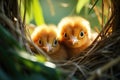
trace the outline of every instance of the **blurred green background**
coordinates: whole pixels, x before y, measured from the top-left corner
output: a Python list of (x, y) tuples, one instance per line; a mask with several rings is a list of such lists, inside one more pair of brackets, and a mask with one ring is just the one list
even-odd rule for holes
[[(98, 27), (99, 30), (100, 28), (100, 22), (99, 24), (98, 19), (94, 11), (95, 10), (91, 10), (92, 7), (94, 2), (95, 2), (95, 0), (92, 4), (91, 0), (33, 0), (31, 7), (31, 12), (29, 12), (29, 16), (27, 15), (29, 17), (26, 17), (27, 23), (32, 23), (38, 26), (38, 25), (45, 24), (43, 23), (48, 24), (55, 24), (57, 25), (62, 18), (68, 16), (81, 16), (88, 20), (89, 21), (92, 28), (94, 27)], [(97, 2), (96, 6), (101, 7), (101, 1), (97, 1)], [(90, 10), (90, 14), (89, 12)]]

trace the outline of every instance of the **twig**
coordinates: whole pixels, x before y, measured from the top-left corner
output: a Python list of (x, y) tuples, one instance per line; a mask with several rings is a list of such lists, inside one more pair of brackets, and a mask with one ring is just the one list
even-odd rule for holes
[(87, 78), (86, 74), (84, 72), (80, 66), (81, 65), (76, 64), (78, 63), (73, 63), (76, 67), (83, 75), (86, 79)]
[(103, 29), (104, 23), (104, 4), (103, 0), (102, 1), (102, 25), (101, 25)]
[(50, 8), (51, 15), (54, 16), (55, 14), (55, 10), (51, 0), (47, 0), (48, 4)]
[(95, 80), (96, 77), (98, 77), (102, 76), (102, 73), (110, 68), (115, 65), (119, 63), (120, 61), (120, 57), (119, 57), (115, 59), (106, 64), (100, 68), (92, 72), (92, 75), (86, 80)]
[(106, 29), (113, 18), (115, 16), (111, 16), (110, 18), (105, 25), (102, 30), (98, 35), (96, 38), (92, 43), (93, 45), (95, 43), (102, 34), (103, 32), (104, 34), (105, 29)]
[(74, 68), (74, 69), (71, 74), (69, 74), (66, 80), (70, 80), (73, 76), (75, 73), (77, 69), (78, 68)]
[(98, 19), (100, 25), (102, 26), (102, 20), (100, 16), (99, 12), (96, 6), (93, 7), (95, 8), (93, 8)]
[(9, 19), (8, 18), (8, 17), (1, 13), (0, 14), (0, 18), (1, 22), (3, 22), (7, 24), (8, 26), (9, 24), (9, 27), (19, 34), (22, 38), (23, 36), (23, 40), (24, 39), (29, 43), (31, 44), (42, 54), (49, 60), (52, 60), (43, 50), (38, 47), (39, 46), (34, 45), (34, 43), (27, 39), (26, 38), (25, 36), (20, 33), (20, 31), (16, 30), (14, 27), (13, 22)]

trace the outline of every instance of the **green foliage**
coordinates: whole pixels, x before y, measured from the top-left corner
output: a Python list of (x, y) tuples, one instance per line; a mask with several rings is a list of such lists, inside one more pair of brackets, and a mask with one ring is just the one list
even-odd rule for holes
[[(36, 22), (33, 24), (39, 25), (44, 24), (44, 19), (41, 6), (39, 0), (29, 0), (31, 1), (27, 0), (22, 0), (21, 9), (21, 13), (23, 18), (24, 16), (24, 12), (26, 7), (26, 16), (25, 14), (26, 21), (27, 25), (28, 24), (32, 22)], [(19, 1), (19, 3), (20, 3), (20, 2)]]
[[(98, 27), (99, 30), (101, 25), (98, 20), (98, 16), (96, 14), (93, 9), (95, 5), (96, 6), (97, 6), (100, 14), (101, 8), (100, 10), (101, 5), (101, 1), (99, 0), (100, 1), (96, 0), (95, 1), (85, 0), (59, 0), (55, 1), (57, 0), (32, 0), (28, 1), (28, 0), (22, 0), (21, 9), (22, 17), (24, 12), (25, 6), (26, 6), (26, 14), (25, 19), (26, 17), (26, 23), (28, 24), (32, 23), (38, 26), (38, 25), (45, 24), (43, 23), (48, 24), (53, 24), (57, 25), (62, 18), (66, 16), (76, 15), (81, 16), (88, 20), (89, 21), (92, 28), (97, 27)], [(26, 1), (26, 5), (25, 5), (25, 1)]]
[[(60, 76), (59, 71), (53, 68), (48, 67), (43, 64), (45, 63), (38, 62), (37, 59), (34, 59), (35, 56), (33, 56), (26, 52), (19, 44), (9, 32), (1, 25), (0, 26), (0, 45), (1, 43), (0, 49), (1, 53), (0, 51), (0, 80), (15, 80), (13, 79), (18, 80), (59, 80), (60, 78)], [(24, 56), (21, 55), (24, 54)]]
[[(88, 20), (89, 21), (92, 28), (96, 27), (100, 27), (100, 25), (98, 21), (97, 17), (93, 9), (90, 8), (93, 6), (90, 0), (49, 0), (51, 4), (48, 3), (48, 0), (40, 0), (41, 6), (44, 18), (46, 24), (55, 24), (57, 25), (62, 18), (68, 16), (80, 16)], [(52, 11), (54, 11), (54, 15), (52, 15)], [(91, 10), (91, 13), (88, 12)], [(101, 4), (100, 0), (99, 3), (100, 4)], [(98, 6), (100, 6), (99, 4)]]
[(80, 13), (80, 12), (85, 5), (86, 7), (86, 3), (87, 4), (91, 1), (89, 0), (78, 0), (78, 2), (76, 8), (76, 12), (79, 13)]
[(33, 2), (32, 9), (34, 18), (37, 25), (43, 24), (44, 22), (44, 18), (42, 12), (42, 8), (41, 8), (39, 0), (33, 0)]

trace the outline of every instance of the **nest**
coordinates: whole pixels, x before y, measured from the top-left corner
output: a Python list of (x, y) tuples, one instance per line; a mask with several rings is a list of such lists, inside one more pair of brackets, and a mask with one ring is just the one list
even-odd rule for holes
[[(65, 79), (70, 80), (74, 78), (79, 79), (86, 80), (98, 80), (96, 79), (105, 80), (110, 80), (108, 79), (118, 80), (120, 77), (120, 56), (119, 51), (120, 53), (120, 31), (119, 33), (120, 27), (120, 6), (119, 4), (120, 2), (119, 0), (111, 0), (112, 2), (112, 14), (111, 16), (104, 27), (90, 47), (88, 48), (84, 51), (78, 56), (67, 61), (63, 62), (54, 62), (56, 65), (58, 69), (60, 69)], [(9, 10), (5, 14), (4, 11), (1, 13), (0, 14), (0, 21), (5, 27), (5, 29), (8, 29), (11, 34), (18, 40), (20, 41), (20, 44), (26, 48), (28, 52), (32, 53), (30, 50), (29, 46), (27, 45), (27, 42), (28, 43), (35, 46), (35, 48), (47, 58), (49, 58), (43, 51), (36, 46), (29, 40), (26, 37), (24, 31), (25, 33), (24, 20), (23, 21), (20, 19), (20, 15), (18, 15), (18, 10), (17, 8), (15, 9), (17, 12), (13, 11), (13, 14), (10, 15), (8, 14)], [(12, 8), (8, 6), (6, 9), (10, 8)], [(14, 25), (20, 27), (13, 27)], [(2, 0), (1, 2), (1, 3), (5, 1)], [(14, 18), (12, 17), (10, 16), (14, 16)], [(18, 7), (18, 5), (16, 6)], [(14, 24), (11, 24), (12, 23)]]

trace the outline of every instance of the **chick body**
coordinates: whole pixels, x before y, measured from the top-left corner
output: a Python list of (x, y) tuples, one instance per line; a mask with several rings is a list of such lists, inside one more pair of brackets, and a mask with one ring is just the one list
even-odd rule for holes
[(59, 39), (61, 43), (65, 46), (68, 54), (70, 58), (79, 54), (80, 54), (80, 52), (84, 50), (90, 45), (92, 41), (91, 40), (91, 31), (89, 22), (83, 18), (81, 17), (75, 16), (73, 17), (66, 17), (62, 19), (58, 25), (59, 31)]
[(32, 34), (31, 37), (34, 43), (44, 51), (46, 52), (48, 56), (49, 56), (54, 60), (63, 60), (67, 59), (67, 56), (66, 51), (63, 47), (59, 42), (57, 36), (57, 31), (56, 26), (51, 25), (53, 26), (42, 25), (38, 27), (37, 27)]

